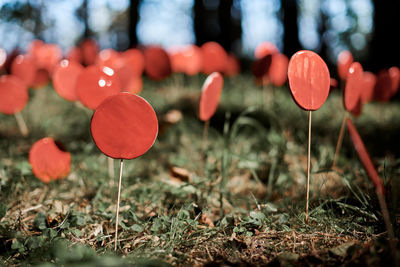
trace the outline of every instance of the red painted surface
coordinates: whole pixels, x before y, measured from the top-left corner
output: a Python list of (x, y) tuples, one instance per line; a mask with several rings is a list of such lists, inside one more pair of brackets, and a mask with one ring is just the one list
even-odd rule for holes
[(392, 78), (391, 78), (388, 70), (384, 68), (384, 70), (379, 71), (377, 75), (377, 80), (375, 85), (374, 94), (374, 100), (381, 102), (388, 102), (392, 96)]
[(384, 193), (384, 187), (382, 182), (376, 171), (376, 170), (368, 153), (363, 142), (354, 125), (351, 120), (352, 119), (347, 118), (346, 121), (347, 127), (349, 131), (353, 144), (358, 155), (368, 175), (374, 184), (378, 191), (379, 190), (383, 195)]
[(99, 52), (99, 47), (97, 43), (97, 42), (92, 39), (86, 39), (81, 43), (81, 47), (83, 64), (86, 66), (92, 65), (95, 63), (97, 56)]
[(34, 89), (41, 89), (45, 87), (50, 81), (49, 73), (46, 69), (40, 68), (35, 70), (37, 71), (36, 72), (32, 84), (31, 88)]
[(36, 141), (31, 148), (29, 154), (29, 162), (32, 168), (32, 171), (35, 176), (43, 182), (48, 183), (52, 180), (59, 179), (66, 177), (70, 173), (71, 159), (71, 154), (68, 152), (61, 149), (52, 138), (48, 137)]
[(217, 109), (219, 101), (223, 86), (223, 78), (221, 74), (216, 71), (208, 76), (203, 85), (202, 90), (199, 107), (199, 117), (202, 121), (206, 121), (210, 119), (214, 114)]
[(115, 71), (107, 67), (102, 68), (94, 65), (86, 68), (81, 72), (77, 79), (76, 84), (76, 93), (79, 100), (83, 105), (91, 109), (96, 109), (97, 107), (103, 100), (112, 95), (114, 95), (120, 92), (120, 86), (118, 78), (116, 76)]
[(344, 90), (344, 106), (346, 110), (350, 111), (355, 110), (357, 105), (360, 100), (361, 96), (361, 93), (363, 89), (364, 74), (363, 69), (360, 63), (356, 62), (353, 62), (349, 67), (347, 76), (346, 83)]
[(122, 91), (124, 92), (128, 92), (134, 94), (140, 94), (142, 90), (143, 86), (143, 81), (141, 76), (135, 77), (136, 76), (132, 76), (129, 80), (129, 81), (125, 86)]
[(365, 71), (363, 74), (363, 87), (361, 95), (362, 101), (364, 103), (368, 103), (372, 101), (374, 96), (374, 90), (377, 79), (376, 75), (371, 72)]
[(332, 78), (330, 78), (330, 85), (331, 89), (335, 89), (338, 88), (339, 83), (338, 82), (336, 79)]
[(346, 80), (348, 74), (348, 70), (350, 66), (353, 62), (354, 61), (353, 56), (350, 51), (345, 50), (341, 52), (340, 53), (338, 57), (337, 67), (338, 69), (338, 73), (341, 80), (344, 81)]
[(277, 53), (279, 53), (279, 49), (273, 43), (269, 42), (263, 42), (259, 44), (258, 44), (255, 50), (255, 51), (254, 55), (255, 59), (260, 59), (266, 56), (267, 55), (271, 55)]
[(117, 75), (119, 79), (122, 91), (125, 91), (137, 93), (141, 91), (142, 87), (142, 81), (141, 77), (144, 71), (144, 57), (141, 51), (137, 49), (130, 49), (120, 54), (120, 63), (117, 70)]
[(256, 84), (261, 85), (266, 85), (269, 83), (269, 79), (268, 74), (271, 64), (272, 60), (272, 56), (273, 55), (269, 54), (253, 62), (252, 68), (252, 72), (255, 77), (256, 83)]
[(223, 73), (226, 68), (228, 57), (227, 53), (221, 45), (215, 42), (205, 42), (201, 47), (203, 62), (203, 67), (202, 72), (207, 75), (208, 75), (214, 72), (218, 72)]
[(83, 61), (83, 56), (81, 48), (74, 46), (76, 47), (71, 47), (68, 51), (66, 55), (66, 59), (68, 59), (70, 61), (74, 61), (80, 63), (84, 62)]
[(330, 80), (329, 70), (328, 70), (327, 66), (321, 57), (312, 51), (303, 50), (295, 53), (291, 58), (289, 62), (288, 73), (289, 84), (292, 95), (296, 103), (302, 108), (306, 110), (316, 110), (320, 108), (326, 100), (329, 94)]
[(240, 73), (241, 69), (240, 62), (239, 60), (234, 54), (230, 53), (229, 55), (228, 53), (227, 64), (224, 73), (224, 75), (228, 77), (232, 77), (236, 76)]
[(39, 40), (35, 40), (29, 45), (27, 53), (34, 61), (37, 68), (41, 69), (45, 69), (48, 73), (52, 73), (53, 70), (62, 58), (62, 49), (55, 44), (47, 44)]
[(32, 85), (35, 79), (37, 68), (33, 60), (27, 56), (25, 55), (18, 55), (13, 61), (11, 65), (11, 73), (21, 79), (28, 87)]
[(101, 103), (94, 113), (91, 122), (91, 133), (94, 141), (99, 149), (106, 155), (113, 158), (122, 159), (132, 159), (140, 156), (147, 152), (153, 144), (157, 136), (158, 130), (158, 123), (155, 111), (148, 102), (139, 96), (123, 92), (116, 95), (109, 97)]
[(388, 73), (389, 71), (389, 75), (391, 78), (391, 95), (394, 96), (397, 92), (399, 88), (400, 82), (400, 70), (398, 67), (394, 66), (394, 67), (389, 68)]
[(170, 76), (172, 73), (171, 63), (170, 62), (169, 57), (165, 50), (160, 47), (155, 46), (151, 46), (146, 48), (144, 52), (145, 64), (145, 72), (149, 78), (156, 81), (160, 81)]
[(289, 60), (286, 55), (280, 53), (276, 53), (272, 55), (271, 64), (268, 74), (269, 74), (270, 80), (273, 85), (278, 87), (282, 86), (286, 83), (287, 79), (288, 66)]
[(84, 69), (82, 65), (76, 61), (62, 60), (56, 67), (53, 73), (53, 85), (55, 90), (60, 96), (69, 101), (77, 101), (78, 99), (76, 92), (76, 83), (78, 77)]
[(0, 77), (0, 112), (5, 114), (10, 115), (14, 114), (23, 110), (29, 99), (28, 89), (26, 85), (19, 78), (12, 75), (4, 75)]

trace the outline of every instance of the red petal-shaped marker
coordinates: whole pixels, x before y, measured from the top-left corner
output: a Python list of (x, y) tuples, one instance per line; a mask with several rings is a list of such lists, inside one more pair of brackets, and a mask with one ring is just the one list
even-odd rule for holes
[(0, 77), (0, 112), (9, 115), (11, 115), (23, 110), (28, 101), (29, 97), (28, 90), (27, 86), (18, 78), (12, 75), (4, 75)]
[(349, 66), (344, 93), (344, 106), (346, 110), (350, 111), (355, 109), (359, 101), (360, 101), (364, 78), (363, 80), (363, 69), (360, 63), (356, 62), (354, 62)]
[(115, 74), (114, 70), (110, 68), (106, 67), (101, 68), (93, 65), (88, 67), (81, 72), (77, 79), (76, 84), (76, 93), (80, 102), (85, 106), (91, 109), (96, 109), (99, 104), (105, 99), (110, 96), (116, 94), (120, 92), (120, 86), (119, 81)]
[(86, 66), (92, 65), (95, 63), (97, 56), (99, 52), (99, 47), (97, 43), (97, 42), (92, 39), (85, 39), (81, 44), (81, 48), (83, 60), (83, 64)]
[(158, 130), (158, 122), (155, 112), (149, 103), (139, 96), (123, 92), (108, 98), (101, 103), (94, 113), (91, 122), (91, 133), (94, 141), (100, 150), (109, 157), (121, 159), (132, 159), (142, 155), (151, 148), (157, 136)]
[(345, 51), (340, 52), (339, 56), (338, 57), (337, 67), (338, 69), (338, 73), (341, 80), (346, 80), (348, 74), (348, 70), (350, 66), (353, 62), (353, 57), (350, 51), (345, 50)]
[(77, 79), (80, 74), (84, 69), (81, 64), (75, 61), (62, 60), (55, 69), (53, 75), (53, 85), (55, 90), (60, 96), (69, 101), (74, 101), (78, 100), (76, 92), (76, 85)]
[(379, 71), (377, 75), (377, 79), (374, 91), (374, 99), (381, 102), (388, 102), (390, 99), (392, 95), (392, 78), (391, 78), (388, 70), (384, 68), (384, 70)]
[(221, 72), (221, 73), (225, 70), (227, 63), (228, 57), (227, 53), (221, 45), (215, 42), (205, 42), (201, 47), (202, 54), (203, 60), (203, 73), (208, 75), (214, 72)]
[(286, 56), (286, 55), (280, 53), (276, 53), (272, 55), (271, 64), (270, 68), (268, 73), (272, 84), (279, 87), (284, 85), (287, 79), (288, 64), (289, 60)]
[(394, 66), (394, 67), (389, 68), (389, 75), (391, 78), (392, 83), (391, 90), (391, 95), (394, 96), (397, 92), (399, 88), (400, 82), (400, 70), (398, 67)]
[(347, 117), (346, 122), (352, 140), (355, 148), (360, 159), (368, 175), (376, 187), (380, 192), (382, 194), (384, 194), (384, 187), (382, 182), (378, 175), (374, 166), (366, 149), (364, 144), (355, 127), (351, 120)]
[(145, 71), (149, 78), (156, 81), (160, 81), (166, 78), (171, 75), (172, 71), (170, 60), (168, 55), (165, 50), (160, 47), (152, 46), (154, 47), (149, 47), (145, 49), (144, 53), (145, 61)]
[(295, 53), (290, 59), (288, 69), (288, 76), (290, 88), (295, 101), (300, 107), (306, 110), (316, 110), (321, 107), (328, 97), (330, 84), (330, 77), (328, 67), (320, 56), (311, 51), (302, 50)]
[(240, 72), (241, 68), (239, 60), (234, 54), (230, 53), (229, 55), (228, 53), (227, 63), (226, 70), (225, 68), (224, 74), (225, 76), (232, 77), (237, 76)]
[(71, 154), (63, 149), (51, 138), (47, 137), (39, 140), (31, 147), (29, 154), (29, 162), (32, 168), (32, 171), (35, 176), (43, 182), (47, 183), (54, 179), (60, 179), (65, 177), (69, 174), (70, 170), (71, 162)]
[(362, 102), (364, 103), (368, 103), (372, 101), (373, 100), (374, 92), (375, 85), (377, 81), (377, 79), (376, 75), (370, 72), (367, 71), (363, 73), (363, 89), (361, 93)]
[(271, 55), (277, 53), (279, 53), (279, 50), (273, 43), (269, 42), (263, 42), (258, 45), (257, 46), (255, 50), (254, 56), (256, 59), (260, 59), (266, 56), (267, 55)]
[(6, 51), (0, 47), (0, 69), (2, 68), (6, 61), (7, 57)]
[(37, 69), (37, 68), (33, 60), (27, 56), (23, 55), (18, 55), (13, 61), (11, 65), (11, 73), (21, 79), (27, 86), (31, 86), (34, 82)]
[(203, 121), (208, 121), (214, 114), (217, 109), (219, 101), (223, 86), (223, 78), (221, 74), (216, 71), (208, 76), (203, 85), (202, 90), (200, 101), (199, 110), (199, 118)]

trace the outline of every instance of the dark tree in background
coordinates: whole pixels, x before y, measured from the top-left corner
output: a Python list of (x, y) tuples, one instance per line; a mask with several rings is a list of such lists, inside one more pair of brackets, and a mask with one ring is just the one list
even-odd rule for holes
[(137, 32), (136, 30), (139, 19), (139, 6), (141, 1), (139, 0), (130, 0), (129, 11), (129, 24), (128, 28), (129, 34), (129, 47), (133, 47), (137, 46), (138, 42)]
[(298, 5), (296, 0), (282, 0), (283, 18), (284, 33), (283, 42), (284, 49), (283, 53), (290, 57), (296, 52), (302, 49), (299, 39), (298, 28)]
[(77, 9), (75, 13), (78, 19), (82, 22), (84, 26), (84, 30), (83, 34), (82, 39), (86, 39), (87, 38), (92, 37), (93, 34), (91, 30), (90, 31), (89, 20), (88, 4), (89, 0), (83, 0), (82, 5)]
[(393, 66), (399, 66), (400, 62), (400, 39), (398, 38), (399, 34), (400, 16), (400, 1), (396, 0), (390, 1), (374, 0), (374, 32), (370, 49), (370, 58), (367, 64), (367, 68), (373, 71), (378, 71), (383, 68), (387, 68)]

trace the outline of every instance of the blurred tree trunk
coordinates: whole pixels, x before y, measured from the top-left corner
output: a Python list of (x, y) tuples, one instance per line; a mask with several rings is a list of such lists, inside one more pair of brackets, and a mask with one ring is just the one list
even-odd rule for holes
[(83, 0), (82, 4), (76, 11), (76, 15), (78, 19), (82, 22), (84, 26), (83, 39), (87, 39), (87, 38), (91, 37), (92, 33), (90, 29), (89, 22), (89, 16), (88, 5), (89, 0)]
[(374, 8), (374, 31), (370, 49), (370, 59), (366, 67), (372, 71), (377, 71), (383, 68), (387, 68), (396, 65), (398, 66), (400, 61), (400, 54), (399, 50), (400, 46), (400, 39), (397, 37), (398, 33), (398, 25), (400, 25), (400, 18), (399, 14), (400, 8), (400, 1), (391, 1), (373, 0)]
[(128, 29), (129, 33), (129, 46), (132, 47), (136, 47), (138, 43), (137, 32), (136, 30), (139, 19), (139, 10), (140, 0), (130, 0), (129, 13), (129, 25)]
[(299, 43), (298, 25), (297, 21), (298, 17), (298, 8), (296, 0), (281, 0), (284, 16), (283, 22), (284, 30), (284, 36), (283, 41), (284, 49), (283, 53), (290, 57), (297, 51), (302, 49), (300, 42)]
[(221, 32), (219, 38), (220, 44), (224, 47), (226, 51), (231, 51), (236, 42), (236, 41), (240, 41), (242, 32), (241, 25), (241, 20), (240, 9), (234, 7), (234, 0), (221, 0), (218, 10), (218, 16)]
[(196, 45), (200, 46), (206, 42), (208, 41), (207, 35), (206, 28), (207, 11), (204, 5), (202, 0), (195, 0), (194, 7), (194, 28), (196, 40)]

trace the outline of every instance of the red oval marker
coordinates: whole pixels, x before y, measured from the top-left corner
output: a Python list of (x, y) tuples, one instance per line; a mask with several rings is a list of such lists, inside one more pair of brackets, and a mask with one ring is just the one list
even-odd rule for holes
[(338, 57), (337, 67), (338, 69), (338, 73), (341, 80), (346, 80), (348, 74), (348, 70), (350, 66), (353, 62), (353, 57), (350, 51), (345, 50), (341, 52), (340, 53)]
[(392, 78), (391, 78), (388, 70), (384, 68), (384, 70), (379, 71), (377, 75), (377, 79), (374, 91), (374, 99), (380, 102), (388, 102), (390, 99), (392, 95)]
[(99, 149), (106, 155), (113, 158), (122, 159), (131, 159), (136, 158), (142, 155), (151, 148), (157, 136), (158, 130), (158, 123), (155, 111), (148, 102), (139, 96), (123, 92), (116, 95), (109, 97), (101, 103), (94, 113), (91, 122), (91, 133), (94, 141)]
[(382, 194), (384, 194), (384, 187), (382, 182), (378, 175), (370, 157), (361, 138), (358, 133), (354, 125), (351, 120), (347, 117), (346, 122), (347, 126), (349, 130), (350, 135), (357, 153), (368, 175), (376, 187), (380, 192)]
[(208, 76), (203, 85), (202, 90), (200, 101), (199, 110), (199, 118), (203, 121), (208, 121), (214, 114), (217, 109), (219, 101), (223, 86), (223, 78), (221, 74), (217, 72), (215, 72)]
[(165, 50), (160, 47), (152, 46), (154, 47), (149, 47), (145, 49), (144, 53), (145, 61), (145, 71), (149, 78), (156, 81), (160, 81), (166, 78), (171, 75), (172, 71), (170, 60), (168, 55)]
[(291, 93), (296, 103), (302, 108), (306, 110), (316, 110), (320, 108), (326, 100), (329, 94), (330, 80), (329, 70), (328, 70), (327, 66), (321, 57), (312, 51), (303, 50), (295, 53), (290, 59), (288, 69), (288, 76)]
[(32, 89), (39, 89), (43, 88), (48, 84), (50, 80), (49, 73), (46, 69), (41, 68), (36, 70), (34, 79), (32, 83)]
[(257, 46), (254, 53), (254, 57), (257, 59), (260, 59), (266, 56), (267, 55), (271, 55), (277, 53), (279, 53), (279, 49), (271, 42), (265, 41), (267, 42), (263, 42), (258, 45)]
[(370, 72), (367, 71), (363, 73), (363, 89), (361, 94), (362, 102), (364, 103), (368, 103), (372, 101), (373, 100), (374, 92), (375, 85), (377, 80), (376, 75)]
[(75, 61), (63, 60), (56, 66), (53, 75), (53, 85), (55, 90), (60, 96), (69, 101), (74, 101), (78, 100), (76, 92), (76, 85), (77, 79), (80, 74), (84, 69), (81, 64)]
[(25, 55), (18, 55), (13, 61), (11, 65), (11, 73), (21, 79), (27, 86), (31, 86), (34, 82), (37, 69), (36, 65), (32, 59)]
[(12, 75), (4, 75), (0, 77), (0, 112), (8, 115), (12, 115), (23, 110), (29, 99), (28, 88), (19, 78)]
[(389, 71), (389, 75), (391, 78), (392, 83), (391, 90), (391, 96), (394, 96), (397, 92), (399, 88), (400, 82), (400, 70), (398, 67), (394, 66), (394, 67), (389, 68), (388, 73)]
[(83, 57), (81, 49), (78, 47), (73, 47), (69, 49), (66, 55), (66, 59), (68, 59), (70, 61), (74, 61), (80, 63), (82, 63), (83, 59)]
[(355, 109), (357, 105), (361, 98), (361, 94), (363, 87), (363, 69), (360, 63), (356, 62), (353, 62), (349, 67), (347, 76), (346, 83), (344, 90), (344, 106), (346, 110), (351, 111)]
[(99, 52), (99, 47), (96, 41), (92, 39), (85, 39), (81, 44), (81, 49), (82, 53), (83, 63), (85, 66), (93, 65), (95, 63), (97, 56)]
[(228, 53), (227, 64), (224, 73), (225, 76), (232, 77), (237, 76), (240, 72), (241, 68), (239, 60), (234, 54), (230, 53), (229, 55)]
[(32, 168), (33, 174), (44, 183), (48, 183), (52, 180), (59, 179), (66, 177), (70, 173), (71, 159), (71, 154), (63, 149), (51, 138), (47, 137), (39, 140), (31, 147), (29, 154), (29, 162)]
[(141, 82), (142, 81), (141, 76), (144, 70), (144, 57), (141, 51), (137, 49), (129, 49), (121, 54), (120, 59), (120, 65), (117, 70), (118, 75), (122, 91), (133, 92), (138, 93), (138, 90), (141, 90), (142, 87)]
[(338, 88), (339, 83), (338, 82), (336, 79), (332, 78), (330, 78), (330, 86), (331, 90), (334, 89)]
[(124, 87), (122, 91), (124, 92), (128, 92), (134, 94), (140, 94), (142, 90), (143, 86), (143, 81), (141, 76), (135, 77), (136, 76), (132, 76), (129, 80), (125, 87)]
[(6, 61), (7, 57), (6, 51), (0, 47), (0, 69), (2, 68)]
[(252, 67), (252, 72), (255, 77), (257, 86), (258, 85), (266, 85), (269, 83), (269, 79), (268, 74), (270, 67), (272, 59), (272, 56), (273, 55), (269, 54), (253, 62)]
[(228, 57), (227, 53), (221, 45), (215, 42), (205, 42), (201, 47), (203, 62), (203, 70), (202, 68), (203, 73), (208, 75), (214, 72), (224, 72), (227, 63)]
[(284, 85), (287, 79), (288, 64), (289, 60), (286, 56), (286, 55), (280, 53), (276, 53), (272, 55), (270, 68), (268, 73), (271, 81), (273, 85), (279, 87)]
[(88, 67), (81, 72), (77, 79), (76, 84), (76, 93), (79, 100), (83, 105), (91, 109), (96, 109), (99, 104), (105, 99), (110, 96), (116, 94), (120, 92), (120, 86), (119, 81), (114, 72), (111, 68), (105, 67), (102, 68), (94, 65)]

